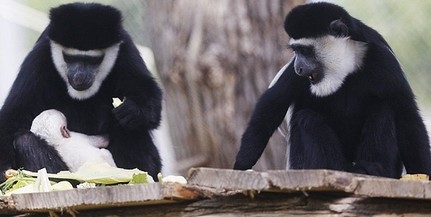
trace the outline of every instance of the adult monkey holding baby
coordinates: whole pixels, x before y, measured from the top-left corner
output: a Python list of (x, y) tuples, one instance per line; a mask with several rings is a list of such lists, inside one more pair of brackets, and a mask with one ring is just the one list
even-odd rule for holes
[[(162, 93), (146, 66), (132, 40), (121, 24), (121, 13), (112, 7), (94, 3), (74, 3), (56, 7), (50, 11), (50, 22), (23, 63), (16, 79), (0, 112), (0, 172), (12, 168), (24, 168), (28, 170), (36, 170), (45, 167), (50, 173), (68, 169), (55, 150), (44, 141), (29, 131), (32, 120), (41, 112), (48, 109), (55, 109), (60, 111), (66, 116), (70, 130), (89, 135), (108, 135), (110, 142), (107, 148), (111, 153), (118, 167), (127, 168), (137, 168), (149, 172), (154, 178), (161, 169), (161, 161), (158, 151), (151, 138), (150, 131), (160, 125)], [(123, 103), (118, 108), (113, 108), (111, 99), (115, 97), (122, 99)]]

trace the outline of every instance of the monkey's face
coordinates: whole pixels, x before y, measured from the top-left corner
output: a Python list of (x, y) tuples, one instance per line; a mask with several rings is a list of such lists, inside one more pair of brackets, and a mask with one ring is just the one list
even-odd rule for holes
[(312, 43), (307, 44), (303, 43), (292, 43), (290, 46), (295, 53), (294, 68), (296, 73), (300, 76), (308, 78), (311, 84), (317, 84), (323, 79), (324, 75), (322, 65), (318, 60), (316, 56), (315, 47)]
[(104, 56), (104, 52), (95, 52), (95, 55), (87, 55), (75, 54), (67, 53), (65, 50), (61, 53), (63, 54), (63, 58), (67, 66), (66, 73), (67, 79), (68, 77), (68, 82), (74, 89), (78, 91), (82, 91), (86, 90), (91, 87), (95, 79), (95, 77), (99, 70), (99, 66), (103, 60)]
[(300, 76), (307, 77), (310, 82), (310, 89), (313, 94), (321, 97), (330, 95), (337, 91), (342, 85), (346, 77), (361, 66), (366, 50), (366, 45), (365, 43), (352, 40), (348, 37), (336, 37), (332, 35), (328, 35), (316, 38), (309, 38), (291, 39), (289, 44), (295, 54), (294, 67), (296, 73)]
[(87, 51), (71, 48), (67, 48), (51, 40), (51, 51), (54, 64), (58, 72), (66, 83), (69, 95), (73, 98), (80, 100), (83, 100), (91, 97), (98, 91), (104, 79), (108, 76), (114, 65), (118, 54), (121, 43), (118, 43), (105, 49), (85, 50)]

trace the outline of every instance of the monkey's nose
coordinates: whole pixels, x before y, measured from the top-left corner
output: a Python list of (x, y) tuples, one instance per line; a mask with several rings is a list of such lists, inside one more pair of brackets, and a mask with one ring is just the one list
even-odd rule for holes
[(302, 76), (303, 72), (303, 68), (301, 67), (295, 67), (295, 71), (297, 75), (298, 74), (300, 76)]

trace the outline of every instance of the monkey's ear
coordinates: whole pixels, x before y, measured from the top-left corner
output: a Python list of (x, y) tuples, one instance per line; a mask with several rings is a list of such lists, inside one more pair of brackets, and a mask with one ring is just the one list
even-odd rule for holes
[(334, 36), (337, 37), (347, 37), (349, 33), (348, 27), (339, 19), (331, 22), (329, 26), (329, 33)]
[(61, 126), (60, 129), (61, 133), (64, 138), (70, 138), (70, 132), (67, 128), (66, 126)]

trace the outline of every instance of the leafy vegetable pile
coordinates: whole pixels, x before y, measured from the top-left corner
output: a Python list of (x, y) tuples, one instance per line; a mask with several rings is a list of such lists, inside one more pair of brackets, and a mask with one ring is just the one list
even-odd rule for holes
[[(74, 188), (69, 181), (74, 180), (81, 183), (76, 187), (81, 188), (95, 187), (103, 185), (122, 184), (130, 184), (153, 183), (154, 179), (146, 172), (136, 169), (125, 169), (112, 167), (106, 163), (86, 163), (75, 172), (63, 171), (56, 174), (48, 174), (45, 168), (38, 171), (37, 173), (24, 170), (7, 170), (6, 175), (7, 179), (4, 183), (0, 184), (0, 195), (6, 195), (22, 193), (45, 192), (59, 190), (66, 190)], [(57, 183), (49, 180), (50, 179), (61, 180)], [(159, 175), (159, 180), (162, 180), (161, 175)]]

